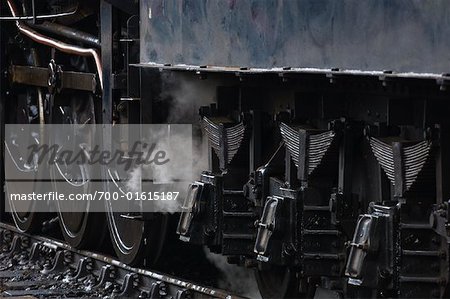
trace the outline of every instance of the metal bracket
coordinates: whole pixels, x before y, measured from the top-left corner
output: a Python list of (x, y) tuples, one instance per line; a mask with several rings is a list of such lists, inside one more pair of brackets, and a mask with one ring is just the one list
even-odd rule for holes
[(392, 228), (395, 214), (397, 213), (398, 206), (387, 206), (370, 203), (368, 214), (360, 215), (354, 234), (352, 242), (349, 243), (350, 249), (345, 270), (345, 274), (349, 279), (348, 283), (354, 285), (364, 285), (372, 283), (378, 278), (379, 273), (373, 271), (375, 260), (382, 261), (386, 270), (392, 268), (392, 259), (393, 261), (392, 251), (393, 241), (385, 237)]
[(268, 262), (268, 257), (264, 255), (266, 255), (268, 247), (271, 237), (275, 230), (277, 224), (276, 222), (278, 207), (282, 199), (282, 198), (274, 196), (269, 196), (266, 201), (261, 219), (256, 223), (258, 227), (258, 231), (254, 247), (254, 252), (258, 254), (257, 259), (261, 261)]
[[(119, 298), (124, 296), (129, 295), (130, 292), (137, 287), (139, 280), (139, 276), (135, 273), (129, 273), (125, 275), (121, 290), (121, 291), (118, 295)], [(154, 298), (156, 297), (152, 297), (150, 298)]]
[(30, 252), (29, 257), (29, 261), (33, 261), (38, 259), (40, 254), (40, 243), (33, 243)]
[(70, 89), (88, 91), (95, 93), (97, 90), (97, 78), (96, 74), (79, 72), (66, 71), (62, 71), (61, 67), (57, 66), (54, 62), (51, 61), (48, 68), (29, 66), (24, 66), (14, 65), (10, 66), (9, 70), (10, 82), (17, 84), (21, 84), (34, 86), (48, 88), (50, 93), (54, 92), (58, 92), (64, 89)]
[(46, 274), (48, 274), (52, 272), (60, 271), (64, 269), (64, 251), (61, 250), (57, 252), (54, 258), (53, 265), (50, 269), (50, 266), (52, 265), (45, 265), (43, 271), (42, 269), (41, 273)]
[(164, 283), (164, 282), (159, 281), (154, 283), (153, 282), (150, 293), (150, 298), (163, 298), (167, 295), (167, 291), (166, 286)]
[(99, 277), (99, 282), (92, 288), (96, 289), (102, 287), (102, 285), (109, 281), (113, 281), (115, 276), (115, 270), (113, 266), (111, 265), (106, 265), (102, 267), (101, 270)]
[(441, 91), (443, 91), (447, 90), (447, 89), (450, 84), (450, 74), (442, 74), (442, 76), (441, 78), (437, 78), (436, 81), (437, 85), (439, 85)]
[(4, 255), (9, 256), (13, 256), (13, 255), (21, 250), (21, 239), (20, 237), (16, 235), (13, 239), (10, 247)]
[(191, 294), (190, 290), (184, 289), (182, 290), (178, 290), (176, 295), (175, 299), (190, 299), (192, 298), (192, 294)]
[(450, 243), (450, 233), (449, 220), (450, 216), (448, 210), (448, 202), (445, 202), (445, 203), (438, 205), (435, 206), (433, 210), (430, 214), (430, 224), (434, 231), (441, 236), (447, 239), (447, 243)]
[(71, 277), (71, 280), (75, 280), (86, 276), (89, 275), (92, 267), (92, 261), (89, 259), (91, 258), (84, 258), (80, 259), (77, 265), (76, 272), (75, 276)]
[(186, 197), (182, 207), (182, 211), (179, 222), (177, 228), (177, 234), (182, 235), (180, 236), (188, 237), (190, 230), (191, 223), (194, 217), (201, 212), (199, 203), (200, 199), (201, 201), (204, 184), (200, 182), (196, 182), (189, 185), (188, 194)]

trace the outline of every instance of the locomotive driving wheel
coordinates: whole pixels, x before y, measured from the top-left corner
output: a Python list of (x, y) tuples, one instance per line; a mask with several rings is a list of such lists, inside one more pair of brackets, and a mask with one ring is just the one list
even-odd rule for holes
[[(93, 237), (88, 236), (92, 230), (87, 230), (89, 218), (93, 218), (89, 213), (91, 207), (89, 202), (80, 201), (58, 202), (56, 203), (61, 229), (65, 239), (72, 247), (81, 247), (86, 246)], [(51, 166), (51, 175), (54, 190), (68, 194), (81, 194), (90, 192), (90, 183), (91, 169), (85, 165), (73, 165), (73, 163), (66, 163), (63, 158)], [(84, 97), (80, 97), (73, 95), (67, 100), (56, 98), (53, 113), (53, 124), (76, 124), (80, 121), (89, 121), (92, 105), (92, 99)], [(67, 150), (76, 152), (82, 140), (76, 140), (75, 134), (71, 136), (64, 136), (65, 134), (56, 134), (51, 142), (61, 146), (60, 152)], [(89, 142), (91, 132), (86, 132), (85, 141)], [(77, 132), (78, 137), (82, 136), (83, 132)], [(71, 210), (78, 212), (67, 212)], [(87, 212), (80, 212), (81, 209)]]
[[(132, 265), (155, 266), (161, 256), (167, 233), (167, 229), (169, 224), (169, 216), (161, 213), (152, 213), (151, 216), (144, 220), (141, 214), (121, 212), (117, 211), (114, 201), (105, 201), (106, 215), (112, 243), (115, 253), (121, 261), (127, 264)], [(126, 188), (122, 182), (124, 181), (115, 169), (107, 168), (105, 171), (105, 190), (112, 193), (117, 192), (120, 194), (125, 192)]]
[[(64, 91), (54, 96), (52, 112), (52, 123), (64, 125), (73, 126), (69, 135), (63, 128), (61, 133), (53, 134), (52, 144), (60, 145), (56, 162), (51, 165), (50, 172), (54, 191), (77, 196), (94, 193), (95, 170), (89, 163), (85, 163), (89, 158), (88, 154), (84, 156), (76, 155), (76, 153), (88, 153), (95, 141), (95, 126), (96, 122), (95, 111), (95, 97), (93, 93), (84, 91)], [(61, 229), (64, 239), (72, 246), (78, 248), (85, 248), (100, 249), (106, 234), (105, 218), (100, 212), (94, 212), (94, 202), (87, 200), (77, 200), (61, 201), (57, 200), (56, 205)], [(77, 70), (87, 71), (87, 58), (77, 57), (71, 57), (70, 62), (71, 66)], [(64, 151), (72, 152), (79, 161), (70, 161), (72, 157), (64, 155)]]
[[(43, 94), (40, 88), (28, 86), (24, 87), (23, 85), (17, 86), (12, 85), (6, 98), (4, 107), (5, 111), (5, 124), (10, 124), (15, 126), (13, 127), (9, 126), (5, 133), (5, 159), (4, 161), (6, 194), (9, 199), (11, 194), (30, 194), (38, 191), (39, 185), (37, 181), (39, 175), (37, 162), (29, 157), (29, 153), (26, 149), (27, 145), (39, 144), (42, 137), (40, 131), (36, 126), (31, 128), (28, 125), (45, 123), (43, 98)], [(29, 232), (37, 230), (47, 214), (36, 212), (36, 201), (18, 201), (8, 200), (12, 218), (17, 228), (23, 232)], [(10, 65), (20, 65), (39, 66), (39, 58), (36, 50), (16, 36), (16, 40), (12, 42), (8, 48), (8, 52)]]

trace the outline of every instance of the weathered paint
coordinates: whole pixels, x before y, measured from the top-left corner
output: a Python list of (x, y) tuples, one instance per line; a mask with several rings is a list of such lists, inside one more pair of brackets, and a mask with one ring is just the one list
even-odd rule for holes
[(391, 70), (399, 72), (438, 73), (450, 73), (450, 2), (443, 0), (230, 0), (141, 0), (141, 63), (155, 62), (160, 63), (271, 68), (287, 66), (296, 67), (334, 68), (368, 70)]

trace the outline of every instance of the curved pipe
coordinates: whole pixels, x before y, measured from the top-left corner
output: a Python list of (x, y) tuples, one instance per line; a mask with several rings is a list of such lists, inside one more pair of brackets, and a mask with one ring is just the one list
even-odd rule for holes
[[(16, 21), (16, 25), (20, 32), (21, 32), (36, 42), (52, 47), (56, 48), (62, 52), (70, 54), (74, 54), (82, 56), (92, 56), (94, 59), (98, 74), (101, 88), (103, 91), (102, 65), (100, 56), (96, 50), (91, 48), (84, 48), (77, 46), (64, 43), (45, 36), (35, 31), (26, 25), (19, 21)], [(17, 11), (15, 6), (12, 0), (7, 0), (8, 5), (10, 10), (13, 17), (17, 17)]]
[(42, 31), (58, 35), (69, 38), (73, 40), (78, 41), (84, 43), (89, 46), (97, 48), (101, 48), (101, 44), (99, 40), (96, 36), (62, 25), (46, 21), (41, 24), (32, 24), (30, 21), (27, 25), (34, 29), (36, 29), (42, 32)]

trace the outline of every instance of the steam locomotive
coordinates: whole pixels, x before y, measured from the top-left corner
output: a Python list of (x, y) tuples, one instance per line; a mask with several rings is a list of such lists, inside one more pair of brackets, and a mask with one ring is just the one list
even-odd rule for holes
[[(253, 270), (263, 298), (333, 298), (354, 297), (449, 298), (449, 274), (450, 124), (449, 83), (450, 55), (448, 2), (444, 1), (413, 1), (251, 0), (247, 1), (229, 0), (100, 0), (1, 0), (1, 124), (53, 124), (74, 123), (109, 124), (192, 123), (198, 127), (207, 146), (203, 155), (209, 161), (188, 188), (181, 213), (124, 214), (110, 211), (104, 214), (92, 213), (87, 205), (84, 213), (57, 212), (63, 238), (73, 247), (94, 249), (109, 234), (114, 252), (120, 260), (131, 265), (153, 267), (161, 258), (162, 251), (179, 239), (191, 246), (207, 246), (210, 251), (227, 257), (228, 262)], [(18, 229), (29, 232), (40, 230), (50, 216), (35, 212), (31, 201), (28, 212), (13, 212), (3, 218), (11, 217)], [(5, 171), (19, 171), (33, 182), (35, 174), (14, 159), (20, 149), (2, 132)], [(111, 191), (116, 187), (106, 174), (104, 188)], [(6, 181), (5, 193), (14, 191)], [(34, 186), (23, 185), (21, 193)], [(53, 180), (68, 179), (54, 174)]]

